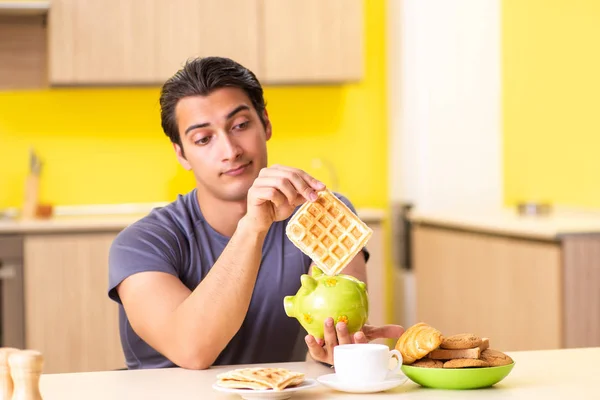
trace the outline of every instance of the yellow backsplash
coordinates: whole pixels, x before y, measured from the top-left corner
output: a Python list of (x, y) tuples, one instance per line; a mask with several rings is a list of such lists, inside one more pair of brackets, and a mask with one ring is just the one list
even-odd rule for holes
[[(33, 146), (44, 162), (41, 189), (41, 201), (65, 205), (169, 201), (193, 188), (193, 177), (177, 163), (170, 142), (161, 130), (158, 103), (159, 87), (145, 88), (70, 88), (0, 93), (0, 207), (20, 207), (23, 199), (23, 183), (27, 172), (29, 147)], [(333, 166), (339, 178), (338, 190), (347, 195), (357, 207), (384, 207), (388, 204), (387, 143), (387, 123), (385, 81), (385, 51), (384, 0), (378, 0), (365, 7), (366, 26), (365, 77), (360, 83), (324, 86), (270, 87), (265, 89), (268, 110), (274, 126), (274, 136), (269, 142), (270, 162), (290, 165), (305, 169), (332, 186), (334, 179), (327, 168), (316, 168), (313, 159), (319, 158)]]

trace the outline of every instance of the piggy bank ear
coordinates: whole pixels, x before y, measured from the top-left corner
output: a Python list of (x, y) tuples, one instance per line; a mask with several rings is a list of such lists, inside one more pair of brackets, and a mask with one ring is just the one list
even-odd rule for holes
[(316, 287), (317, 283), (314, 278), (304, 273), (301, 277), (301, 287), (305, 289), (308, 293), (312, 292)]
[(318, 277), (322, 275), (323, 275), (323, 271), (313, 263), (311, 266), (311, 276), (314, 278)]

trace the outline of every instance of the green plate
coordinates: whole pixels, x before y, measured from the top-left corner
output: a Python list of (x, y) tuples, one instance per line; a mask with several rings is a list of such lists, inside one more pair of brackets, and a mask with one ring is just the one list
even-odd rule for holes
[(462, 368), (454, 369), (432, 368), (415, 367), (408, 365), (403, 365), (401, 368), (405, 375), (414, 382), (425, 387), (443, 389), (475, 389), (489, 387), (501, 381), (513, 370), (514, 362), (508, 365), (495, 367), (477, 368)]

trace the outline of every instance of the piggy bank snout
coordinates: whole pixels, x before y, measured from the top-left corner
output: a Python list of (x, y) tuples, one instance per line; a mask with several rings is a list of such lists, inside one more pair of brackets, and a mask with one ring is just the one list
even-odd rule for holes
[(295, 296), (285, 296), (284, 299), (284, 308), (285, 312), (288, 317), (294, 317), (294, 304)]

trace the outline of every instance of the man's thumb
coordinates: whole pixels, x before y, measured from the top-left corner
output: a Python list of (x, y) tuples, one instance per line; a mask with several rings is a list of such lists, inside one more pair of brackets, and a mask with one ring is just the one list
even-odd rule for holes
[(404, 332), (404, 327), (397, 325), (385, 325), (378, 327), (373, 327), (371, 331), (368, 335), (370, 339), (379, 339), (383, 338), (390, 339), (398, 339)]

